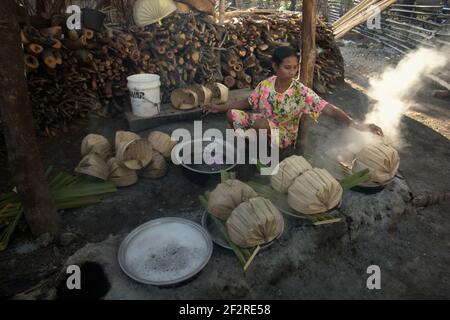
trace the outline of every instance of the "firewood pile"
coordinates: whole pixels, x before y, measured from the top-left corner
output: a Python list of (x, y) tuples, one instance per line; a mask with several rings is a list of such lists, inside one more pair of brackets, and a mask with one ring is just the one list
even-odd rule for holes
[(106, 33), (97, 33), (91, 30), (85, 29), (78, 31), (67, 31), (62, 37), (63, 31), (61, 25), (39, 30), (28, 25), (21, 30), (22, 40), (25, 51), (25, 64), (31, 103), (35, 120), (40, 132), (47, 135), (54, 135), (58, 129), (65, 128), (72, 120), (85, 117), (88, 113), (94, 111), (102, 115), (106, 114), (108, 106), (112, 105), (113, 96), (123, 96), (126, 92), (126, 81), (127, 69), (120, 46), (126, 39), (119, 37), (114, 38)]
[[(72, 120), (82, 117), (93, 111), (106, 116), (112, 109), (121, 110), (116, 98), (127, 98), (126, 76), (137, 73), (155, 73), (161, 76), (162, 102), (169, 102), (171, 91), (196, 83), (203, 84), (221, 82), (231, 89), (253, 87), (271, 73), (271, 55), (276, 46), (287, 44), (299, 49), (301, 36), (301, 16), (294, 13), (261, 14), (253, 13), (230, 18), (223, 26), (218, 25), (210, 15), (194, 11), (186, 14), (176, 13), (162, 20), (162, 24), (154, 24), (142, 29), (134, 26), (122, 30), (108, 28), (103, 32), (95, 32), (91, 30), (65, 31), (63, 23), (55, 24), (51, 28), (37, 29), (29, 26), (22, 28), (22, 40), (25, 51), (25, 61), (31, 102), (35, 119), (41, 133), (54, 135), (58, 129), (65, 128)], [(324, 23), (319, 21), (316, 35), (318, 50), (313, 88), (321, 94), (332, 88), (331, 81), (343, 77), (343, 59), (334, 41), (331, 29)]]
[(155, 72), (160, 75), (162, 84), (161, 89), (163, 102), (169, 102), (171, 91), (196, 83), (203, 84), (217, 82), (222, 82), (223, 78), (221, 71), (216, 48), (221, 42), (225, 28), (216, 24), (211, 16), (199, 13), (192, 13), (188, 14), (175, 14), (163, 20), (162, 25), (154, 24), (142, 29), (131, 27), (129, 31), (136, 41), (138, 48), (142, 55), (135, 60), (133, 72)]
[[(299, 51), (301, 46), (301, 15), (294, 13), (285, 13), (267, 14), (249, 13), (234, 17), (226, 21), (226, 30), (224, 47), (228, 49), (222, 56), (222, 67), (224, 78), (224, 84), (230, 87), (242, 88), (250, 85), (254, 87), (271, 73), (271, 56), (276, 47), (282, 45), (289, 45)], [(344, 62), (339, 50), (335, 44), (331, 29), (323, 22), (318, 19), (316, 36), (317, 56), (314, 78), (314, 89), (320, 93), (326, 92), (332, 81), (343, 77), (344, 71)]]

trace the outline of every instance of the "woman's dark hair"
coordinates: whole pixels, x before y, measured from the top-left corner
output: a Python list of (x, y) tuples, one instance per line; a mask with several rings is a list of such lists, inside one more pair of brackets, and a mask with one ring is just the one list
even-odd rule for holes
[(286, 46), (280, 46), (282, 47), (277, 47), (274, 51), (272, 58), (272, 60), (275, 64), (280, 65), (285, 58), (292, 57), (297, 57), (296, 52), (292, 47)]

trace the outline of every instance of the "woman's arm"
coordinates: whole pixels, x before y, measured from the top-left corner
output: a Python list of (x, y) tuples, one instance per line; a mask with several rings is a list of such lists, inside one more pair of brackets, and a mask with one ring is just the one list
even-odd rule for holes
[(329, 116), (334, 118), (350, 127), (352, 127), (360, 131), (369, 131), (379, 136), (383, 136), (383, 132), (381, 128), (374, 124), (361, 124), (355, 121), (341, 109), (329, 103), (323, 108), (323, 113)]
[(220, 105), (214, 104), (207, 104), (202, 106), (202, 108), (205, 113), (209, 113), (209, 112), (213, 113), (226, 112), (231, 109), (234, 109), (245, 110), (250, 108), (250, 105), (248, 99), (241, 99), (243, 100), (239, 100)]

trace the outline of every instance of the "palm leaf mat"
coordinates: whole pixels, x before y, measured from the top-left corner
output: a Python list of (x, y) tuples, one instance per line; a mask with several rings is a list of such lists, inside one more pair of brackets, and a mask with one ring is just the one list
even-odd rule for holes
[[(45, 174), (48, 180), (50, 192), (55, 200), (56, 208), (60, 210), (80, 207), (86, 205), (98, 203), (102, 201), (104, 197), (118, 190), (113, 183), (108, 181), (102, 182), (91, 182), (80, 177), (73, 176), (63, 172), (52, 175), (54, 170), (51, 166)], [(13, 191), (0, 195), (0, 251), (6, 250), (10, 238), (16, 228), (20, 222), (23, 212), (22, 204), (19, 196), (15, 191)]]

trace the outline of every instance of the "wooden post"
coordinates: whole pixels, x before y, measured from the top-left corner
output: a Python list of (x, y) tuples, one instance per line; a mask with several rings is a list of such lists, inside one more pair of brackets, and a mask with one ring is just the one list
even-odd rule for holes
[[(316, 18), (317, 0), (304, 0), (302, 6), (302, 35), (300, 77), (301, 82), (308, 87), (312, 89), (313, 85), (314, 68), (316, 57)], [(307, 142), (307, 132), (309, 127), (308, 118), (306, 117), (301, 117), (299, 128), (300, 140), (299, 142), (298, 139), (296, 143), (298, 147), (298, 142), (304, 147)]]
[(3, 0), (0, 9), (0, 37), (2, 41), (2, 47), (0, 51), (0, 109), (3, 121), (3, 128), (12, 177), (22, 201), (26, 220), (34, 236), (49, 232), (56, 237), (59, 231), (59, 219), (56, 208), (44, 175), (44, 169), (39, 154), (28, 93), (27, 84), (24, 72), (24, 55), (22, 45), (20, 41), (20, 31), (16, 14), (16, 5), (14, 0)]
[(302, 83), (311, 88), (312, 88), (313, 82), (314, 67), (316, 58), (316, 44), (315, 46), (316, 38), (316, 0), (309, 0), (307, 1), (303, 1), (302, 28), (302, 40), (301, 65), (300, 78)]

